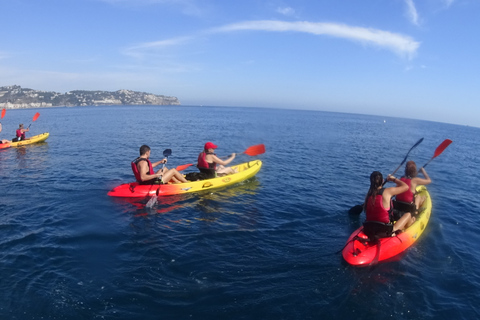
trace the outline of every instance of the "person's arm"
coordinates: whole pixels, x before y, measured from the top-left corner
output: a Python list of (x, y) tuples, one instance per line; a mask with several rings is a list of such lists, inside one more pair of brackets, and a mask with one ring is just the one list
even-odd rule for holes
[(141, 181), (147, 181), (156, 178), (160, 177), (162, 174), (163, 173), (159, 173), (152, 175), (149, 174), (149, 167), (147, 162), (146, 161), (142, 161), (138, 163), (138, 167)]
[(0, 121), (0, 133), (2, 130), (2, 125)]
[(152, 166), (153, 168), (159, 165), (159, 164), (163, 164), (165, 163), (166, 165), (167, 161), (167, 158), (163, 158), (165, 159), (158, 161), (154, 163), (152, 163)]
[(224, 161), (219, 158), (215, 155), (211, 155), (212, 157), (213, 162), (214, 162), (221, 165), (227, 165), (233, 161), (236, 155), (237, 154), (233, 153), (229, 156), (229, 158)]
[(385, 192), (391, 196), (393, 196), (407, 191), (408, 189), (408, 185), (403, 181), (393, 176), (389, 175), (387, 177), (387, 181), (390, 181), (395, 183), (397, 185), (394, 187), (386, 188), (384, 192), (385, 194)]
[(412, 180), (412, 184), (415, 183), (415, 187), (417, 185), (427, 185), (431, 183), (432, 182), (430, 178), (424, 168), (422, 167), (420, 170), (420, 171), (423, 175), (425, 177), (424, 179), (417, 177), (413, 178)]

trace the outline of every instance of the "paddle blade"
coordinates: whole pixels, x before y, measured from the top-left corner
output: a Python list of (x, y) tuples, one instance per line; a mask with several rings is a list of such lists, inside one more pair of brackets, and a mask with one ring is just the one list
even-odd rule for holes
[(163, 152), (164, 157), (168, 157), (172, 155), (172, 150), (170, 149), (165, 149)]
[(265, 153), (265, 145), (263, 144), (258, 144), (260, 145), (255, 145), (250, 147), (246, 149), (244, 153), (250, 156), (254, 156)]
[(179, 171), (185, 170), (187, 168), (193, 165), (194, 164), (184, 164), (186, 165), (181, 165), (176, 167), (176, 170)]
[(349, 214), (357, 214), (357, 215), (362, 213), (363, 209), (364, 209), (363, 204), (359, 204), (361, 205), (357, 205), (351, 208), (350, 207)]
[(449, 139), (445, 139), (437, 148), (435, 151), (433, 158), (434, 156), (434, 158), (440, 155), (452, 142), (453, 141)]
[(33, 121), (36, 121), (40, 115), (41, 114), (37, 112), (38, 113), (34, 113), (36, 114), (33, 116)]
[(6, 109), (4, 108), (1, 113), (1, 118), (3, 119), (6, 113)]
[(156, 203), (157, 205), (157, 196), (154, 196), (150, 199), (149, 200), (146, 205), (147, 208), (152, 208)]

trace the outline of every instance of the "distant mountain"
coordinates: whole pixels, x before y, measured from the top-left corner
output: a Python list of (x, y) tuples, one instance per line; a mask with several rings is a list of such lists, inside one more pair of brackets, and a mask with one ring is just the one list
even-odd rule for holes
[(102, 91), (80, 91), (82, 90), (71, 91), (64, 94), (55, 92), (45, 91), (39, 91), (21, 87), (17, 85), (0, 87), (0, 108), (7, 108), (11, 109), (24, 108), (49, 107), (68, 106), (66, 107), (82, 106), (119, 105), (181, 105), (177, 97), (157, 95), (141, 92), (126, 90), (119, 90), (114, 92)]

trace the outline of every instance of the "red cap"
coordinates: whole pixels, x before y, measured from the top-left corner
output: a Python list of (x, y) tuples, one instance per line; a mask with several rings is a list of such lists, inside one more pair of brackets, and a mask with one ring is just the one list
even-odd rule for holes
[(204, 147), (204, 151), (205, 150), (211, 149), (209, 148), (216, 149), (217, 147), (217, 146), (211, 142), (207, 142)]

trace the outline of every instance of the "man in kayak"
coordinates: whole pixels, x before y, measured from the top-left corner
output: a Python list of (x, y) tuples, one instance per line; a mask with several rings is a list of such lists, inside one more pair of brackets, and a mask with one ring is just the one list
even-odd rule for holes
[(29, 131), (29, 128), (25, 129), (23, 124), (19, 124), (19, 129), (16, 130), (16, 135), (17, 141), (18, 141), (28, 140), (30, 138), (26, 138), (24, 133)]
[[(7, 143), (11, 142), (10, 141), (3, 139), (1, 139), (0, 142), (2, 144)], [(0, 121), (0, 133), (2, 130), (2, 125)]]
[(214, 152), (217, 146), (211, 142), (207, 142), (204, 146), (204, 150), (199, 154), (198, 159), (197, 166), (199, 170), (207, 175), (207, 179), (216, 177), (217, 175), (220, 176), (231, 174), (236, 172), (230, 167), (224, 167), (235, 159), (236, 154), (232, 153), (227, 160), (224, 161), (217, 157)]
[[(405, 168), (405, 175), (400, 180), (405, 182), (409, 186), (408, 190), (396, 196), (396, 200), (406, 203), (415, 204), (415, 211), (417, 211), (423, 203), (426, 197), (422, 196), (416, 196), (415, 194), (417, 185), (427, 185), (431, 183), (431, 179), (430, 178), (423, 167), (419, 170), (425, 178), (416, 177), (418, 173), (415, 161), (407, 161)], [(415, 213), (411, 212), (413, 214)]]
[(393, 224), (390, 220), (390, 213), (392, 209), (391, 200), (392, 197), (408, 190), (408, 186), (405, 182), (390, 175), (387, 177), (387, 181), (391, 181), (395, 183), (396, 187), (384, 188), (383, 185), (384, 181), (381, 173), (375, 170), (370, 177), (370, 186), (364, 202), (366, 216), (366, 220), (364, 224), (364, 232), (367, 236), (380, 238), (383, 237), (388, 237), (397, 231), (409, 226), (416, 220), (412, 218), (410, 213), (406, 213)]
[(142, 145), (140, 148), (140, 156), (132, 162), (132, 169), (136, 178), (137, 182), (141, 184), (150, 184), (163, 183), (165, 184), (171, 181), (175, 183), (189, 182), (175, 169), (169, 169), (165, 167), (162, 168), (155, 173), (153, 168), (161, 164), (165, 164), (168, 160), (165, 158), (157, 162), (153, 163), (149, 160), (151, 151), (150, 147), (146, 145)]

